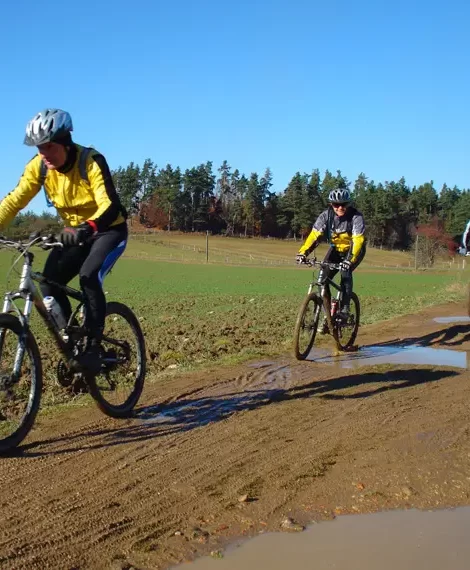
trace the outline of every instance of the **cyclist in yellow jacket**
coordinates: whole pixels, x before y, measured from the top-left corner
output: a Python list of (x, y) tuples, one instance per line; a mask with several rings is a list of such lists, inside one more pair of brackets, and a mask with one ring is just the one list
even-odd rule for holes
[[(127, 214), (116, 191), (108, 165), (103, 155), (93, 149), (81, 146), (73, 142), (71, 134), (73, 127), (71, 117), (68, 112), (58, 109), (47, 109), (37, 114), (27, 125), (24, 143), (29, 146), (37, 146), (38, 152), (26, 166), (18, 185), (0, 202), (0, 228), (5, 227), (38, 193), (43, 185), (49, 203), (56, 208), (65, 225), (60, 235), (60, 240), (64, 247), (52, 249), (46, 261), (43, 273), (45, 277), (60, 284), (66, 284), (78, 274), (85, 301), (85, 326), (87, 330), (88, 346), (81, 363), (84, 368), (96, 373), (100, 369), (99, 349), (104, 327), (106, 301), (102, 286), (103, 279), (125, 249), (127, 242)], [(71, 314), (71, 307), (67, 296), (58, 288), (47, 284), (41, 286), (43, 294), (55, 297), (63, 312), (64, 317), (68, 320)]]
[[(322, 238), (326, 239), (330, 246), (323, 261), (340, 264), (342, 297), (342, 304), (339, 315), (346, 323), (348, 319), (351, 297), (353, 289), (353, 280), (352, 273), (361, 262), (366, 252), (365, 231), (365, 225), (362, 213), (350, 205), (351, 197), (349, 190), (345, 188), (339, 188), (330, 192), (328, 199), (330, 207), (320, 214), (313, 226), (312, 230), (296, 256), (297, 263), (304, 263), (307, 257), (316, 247)], [(331, 278), (338, 272), (329, 270), (328, 273)]]

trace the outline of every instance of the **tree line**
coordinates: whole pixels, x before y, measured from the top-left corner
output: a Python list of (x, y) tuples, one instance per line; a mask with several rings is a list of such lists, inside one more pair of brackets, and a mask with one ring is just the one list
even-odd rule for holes
[(309, 173), (296, 172), (285, 189), (278, 193), (272, 192), (273, 176), (269, 167), (261, 175), (255, 172), (247, 176), (224, 161), (215, 173), (212, 161), (183, 171), (169, 164), (160, 169), (150, 158), (141, 166), (134, 163), (111, 172), (122, 201), (131, 215), (136, 216), (145, 227), (187, 232), (208, 230), (216, 234), (254, 236), (268, 236), (282, 238), (303, 237), (309, 232), (314, 221), (325, 206), (328, 193), (339, 186), (348, 187), (352, 193), (354, 204), (365, 216), (369, 244), (373, 246), (406, 249), (414, 242), (418, 228), (431, 225), (454, 237), (462, 233), (470, 211), (470, 190), (443, 185), (438, 192), (431, 180), (410, 188), (403, 177), (396, 181), (375, 182), (362, 173), (351, 183), (338, 169), (335, 175), (327, 169), (322, 176), (318, 168)]
[[(322, 174), (316, 168), (310, 173), (296, 172), (282, 192), (273, 192), (273, 176), (269, 167), (261, 175), (255, 172), (247, 176), (224, 161), (214, 173), (213, 162), (207, 162), (183, 171), (169, 164), (161, 168), (148, 158), (142, 166), (132, 162), (126, 167), (121, 167), (111, 172), (118, 193), (130, 216), (148, 228), (186, 232), (203, 231), (230, 236), (267, 236), (279, 238), (305, 237), (319, 213), (324, 209), (330, 191), (340, 186), (350, 188), (354, 204), (364, 214), (369, 245), (377, 247), (409, 249), (418, 233), (457, 240), (462, 233), (470, 213), (470, 190), (444, 184), (439, 192), (431, 181), (410, 188), (403, 177), (396, 181), (375, 182), (361, 172), (352, 183), (338, 169), (335, 174), (327, 170)], [(36, 230), (56, 232), (62, 224), (53, 210), (38, 215), (29, 211), (19, 214), (10, 226), (9, 235), (23, 235), (28, 231)]]

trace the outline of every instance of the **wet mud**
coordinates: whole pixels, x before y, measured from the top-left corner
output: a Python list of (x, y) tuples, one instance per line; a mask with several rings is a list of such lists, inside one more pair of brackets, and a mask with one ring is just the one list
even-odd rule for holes
[[(470, 373), (467, 368), (467, 353), (470, 349), (470, 326), (464, 322), (440, 323), (434, 319), (459, 315), (463, 308), (452, 304), (360, 329), (358, 352), (335, 356), (328, 346), (312, 354), (312, 360), (299, 362), (288, 354), (268, 360), (149, 379), (135, 417), (118, 421), (103, 416), (93, 405), (66, 409), (42, 416), (18, 454), (0, 460), (0, 568), (7, 570), (55, 568), (162, 570), (220, 550), (230, 560), (231, 543), (266, 533), (260, 540), (280, 541), (277, 531), (288, 516), (304, 527), (316, 522), (306, 533), (281, 535), (288, 548), (303, 537), (332, 532), (337, 539), (323, 538), (325, 546), (355, 535), (361, 544), (376, 530), (395, 524), (387, 515), (362, 523), (356, 515), (395, 509), (433, 509), (470, 505)], [(459, 568), (436, 554), (423, 566), (419, 557), (414, 569), (440, 562), (440, 568)], [(415, 524), (428, 536), (427, 523), (415, 522), (407, 534), (415, 549), (417, 537), (411, 533)], [(368, 543), (370, 553), (381, 540), (379, 534)], [(433, 538), (421, 543), (421, 551), (437, 541)], [(394, 568), (407, 568), (399, 562)]]

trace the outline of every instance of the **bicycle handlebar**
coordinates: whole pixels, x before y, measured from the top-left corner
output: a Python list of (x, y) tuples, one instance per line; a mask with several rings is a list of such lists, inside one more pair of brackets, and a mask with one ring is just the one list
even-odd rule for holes
[(25, 242), (17, 241), (6, 238), (4, 236), (0, 236), (0, 247), (6, 247), (18, 250), (22, 253), (26, 252), (29, 248), (35, 245), (45, 250), (51, 249), (55, 247), (63, 247), (63, 244), (57, 240), (54, 234), (50, 234), (47, 236), (41, 236), (38, 231), (30, 236), (30, 242)]
[(331, 270), (340, 270), (340, 265), (334, 263), (322, 261), (317, 261), (315, 257), (313, 260), (308, 259), (307, 258), (305, 262), (300, 263), (300, 265), (306, 265), (311, 267), (318, 266), (323, 268), (327, 268)]

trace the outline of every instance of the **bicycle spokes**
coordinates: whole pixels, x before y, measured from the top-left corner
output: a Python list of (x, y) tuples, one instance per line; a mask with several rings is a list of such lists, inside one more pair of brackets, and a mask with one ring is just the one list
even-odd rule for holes
[(22, 439), (29, 428), (28, 426), (33, 407), (36, 407), (37, 399), (37, 365), (31, 352), (25, 344), (23, 339), (13, 329), (1, 328), (2, 341), (0, 356), (0, 450), (13, 446), (17, 439)]
[(145, 368), (145, 348), (143, 335), (138, 321), (130, 309), (119, 303), (108, 303), (107, 313), (101, 346), (101, 371), (91, 381), (92, 394), (103, 411), (109, 415), (119, 417), (127, 414), (131, 411), (142, 391)]
[(337, 313), (335, 319), (334, 336), (338, 346), (338, 348), (343, 349), (349, 348), (354, 342), (358, 331), (360, 316), (360, 309), (359, 300), (356, 294), (353, 293), (348, 316), (344, 318), (341, 313)]

